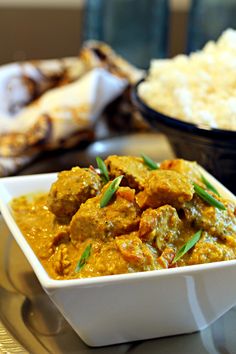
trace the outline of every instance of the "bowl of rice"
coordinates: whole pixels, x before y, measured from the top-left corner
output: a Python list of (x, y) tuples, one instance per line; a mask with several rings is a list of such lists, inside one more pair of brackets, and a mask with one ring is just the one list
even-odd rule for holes
[(202, 50), (188, 55), (179, 55), (172, 59), (152, 60), (146, 77), (137, 84), (133, 92), (133, 100), (135, 105), (154, 130), (162, 131), (167, 137), (176, 156), (189, 160), (195, 160), (210, 171), (213, 175), (229, 188), (232, 192), (236, 193), (236, 148), (236, 31), (232, 29), (227, 29), (216, 42), (209, 41)]

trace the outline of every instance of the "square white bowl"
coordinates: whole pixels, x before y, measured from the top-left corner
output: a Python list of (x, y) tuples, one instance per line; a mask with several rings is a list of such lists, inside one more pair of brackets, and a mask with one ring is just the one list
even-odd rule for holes
[[(84, 342), (91, 346), (99, 346), (125, 342), (193, 332), (205, 328), (236, 304), (236, 260), (227, 261), (168, 269), (135, 273), (74, 280), (55, 280), (50, 278), (24, 237), (14, 220), (9, 203), (13, 198), (24, 194), (48, 191), (52, 182), (56, 180), (57, 174), (43, 174), (39, 175), (0, 178), (0, 210), (10, 230), (32, 267), (42, 286), (55, 304)], [(225, 198), (236, 201), (235, 196), (223, 186), (213, 177), (203, 170), (203, 173)]]

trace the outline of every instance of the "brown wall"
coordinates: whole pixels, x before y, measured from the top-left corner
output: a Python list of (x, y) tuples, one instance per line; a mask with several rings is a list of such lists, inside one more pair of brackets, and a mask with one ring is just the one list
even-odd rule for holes
[(186, 9), (182, 9), (179, 11), (172, 11), (170, 15), (170, 19), (169, 23), (170, 29), (169, 34), (169, 48), (168, 52), (169, 57), (172, 57), (178, 54), (183, 53), (184, 53), (186, 49), (187, 37), (188, 12), (188, 10)]
[[(0, 64), (15, 61), (29, 59), (50, 58), (76, 55), (81, 45), (81, 34), (83, 26), (83, 9), (79, 6), (65, 8), (55, 7), (15, 7), (4, 7), (0, 6)], [(169, 57), (185, 51), (187, 14), (187, 9), (182, 8), (180, 9), (175, 9), (171, 12), (170, 21)]]
[(27, 59), (50, 58), (75, 55), (77, 54), (81, 44), (81, 32), (83, 15), (83, 11), (79, 8), (0, 8), (0, 64), (8, 62)]

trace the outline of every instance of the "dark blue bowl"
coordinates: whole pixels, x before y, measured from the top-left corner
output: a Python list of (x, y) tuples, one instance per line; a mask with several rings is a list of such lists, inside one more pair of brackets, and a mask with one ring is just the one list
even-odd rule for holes
[(134, 88), (132, 94), (132, 101), (144, 118), (154, 130), (165, 133), (176, 157), (194, 161), (196, 161), (212, 174), (235, 194), (236, 194), (236, 131), (231, 131), (204, 127), (182, 121), (165, 115), (147, 106), (138, 95), (138, 88), (139, 82)]

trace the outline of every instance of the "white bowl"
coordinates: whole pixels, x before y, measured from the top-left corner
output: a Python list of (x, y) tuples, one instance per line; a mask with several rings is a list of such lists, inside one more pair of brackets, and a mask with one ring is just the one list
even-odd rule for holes
[[(91, 346), (99, 346), (165, 336), (194, 332), (205, 328), (236, 304), (236, 260), (189, 266), (178, 268), (144, 272), (74, 280), (55, 280), (49, 277), (14, 221), (9, 203), (13, 198), (20, 195), (40, 191), (48, 191), (51, 184), (56, 178), (56, 174), (37, 175), (5, 178), (0, 179), (0, 209), (7, 224), (15, 239), (21, 248), (32, 267), (44, 289), (61, 312), (85, 343)], [(206, 177), (214, 184), (223, 196), (232, 200), (236, 200), (233, 194), (224, 187), (211, 176), (205, 172)]]

